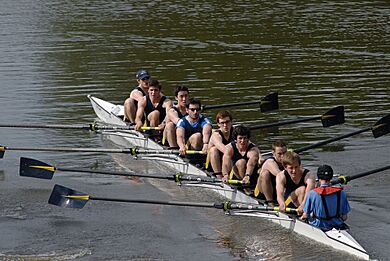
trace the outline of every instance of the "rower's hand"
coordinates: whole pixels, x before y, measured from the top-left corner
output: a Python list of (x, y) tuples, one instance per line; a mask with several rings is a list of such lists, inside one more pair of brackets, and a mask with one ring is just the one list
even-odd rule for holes
[(250, 176), (245, 176), (242, 180), (243, 183), (245, 184), (249, 184), (250, 182)]
[(304, 221), (305, 221), (309, 218), (308, 217), (307, 213), (303, 213), (300, 219)]
[(229, 175), (225, 174), (227, 175), (223, 175), (222, 180), (222, 182), (227, 183), (228, 181)]
[(297, 213), (299, 216), (303, 214), (304, 213), (303, 210), (303, 204), (301, 204), (297, 209)]
[(208, 144), (204, 144), (202, 148), (202, 152), (203, 154), (207, 154), (208, 150)]
[(158, 125), (158, 127), (160, 130), (164, 130), (165, 126), (165, 122), (162, 122), (162, 123)]
[(284, 202), (280, 204), (279, 205), (279, 211), (283, 213), (286, 211), (286, 207)]
[(181, 156), (185, 156), (186, 150), (184, 146), (183, 147), (179, 147), (179, 153)]
[(135, 130), (139, 131), (142, 126), (142, 122), (140, 121), (135, 123), (137, 124), (134, 126), (134, 128)]

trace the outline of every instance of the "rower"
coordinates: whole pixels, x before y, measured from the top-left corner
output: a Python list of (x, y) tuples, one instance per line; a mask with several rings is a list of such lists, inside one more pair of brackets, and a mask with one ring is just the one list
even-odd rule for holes
[(165, 121), (166, 114), (172, 106), (172, 102), (167, 98), (161, 94), (161, 90), (162, 86), (160, 84), (158, 80), (152, 79), (149, 84), (148, 95), (142, 98), (138, 105), (136, 117), (136, 121), (135, 130), (139, 130), (143, 124), (142, 119), (144, 116), (149, 126), (154, 127), (164, 128), (165, 124), (164, 119)]
[(247, 184), (255, 185), (257, 180), (258, 174), (258, 161), (260, 156), (260, 152), (256, 145), (250, 141), (250, 128), (240, 125), (235, 127), (233, 132), (234, 140), (226, 146), (225, 153), (223, 154), (222, 167), (222, 172), (223, 176), (222, 180), (225, 182), (229, 180), (233, 179), (233, 177), (242, 181)]
[(212, 168), (213, 172), (218, 178), (222, 178), (222, 157), (226, 150), (226, 145), (233, 141), (233, 137), (232, 116), (229, 111), (219, 111), (216, 116), (216, 121), (220, 129), (215, 130), (212, 134), (210, 139), (209, 146), (208, 158)]
[(328, 165), (321, 165), (317, 171), (317, 176), (319, 180), (320, 186), (314, 189), (308, 193), (304, 206), (304, 212), (301, 218), (303, 220), (308, 220), (310, 224), (318, 227), (325, 231), (330, 230), (334, 228), (339, 229), (345, 229), (349, 227), (344, 222), (348, 219), (348, 214), (351, 210), (349, 205), (345, 191), (343, 191), (341, 186), (331, 186), (330, 181), (333, 177), (333, 169)]
[(147, 95), (149, 84), (150, 75), (148, 71), (144, 70), (140, 70), (136, 73), (136, 77), (138, 84), (131, 92), (129, 98), (126, 99), (124, 103), (124, 117), (126, 121), (131, 121), (129, 122), (135, 123), (136, 113), (138, 104), (143, 98), (143, 97)]
[(177, 122), (176, 127), (177, 144), (179, 147), (179, 151), (180, 155), (184, 156), (186, 149), (198, 150), (202, 150), (205, 155), (208, 149), (208, 145), (212, 129), (212, 125), (210, 120), (206, 117), (200, 114), (201, 105), (201, 101), (196, 99), (191, 99), (186, 106), (186, 111), (188, 115), (182, 118)]
[(176, 125), (179, 120), (184, 117), (188, 115), (187, 113), (186, 106), (188, 102), (189, 96), (189, 91), (187, 87), (183, 86), (177, 86), (174, 93), (177, 104), (175, 105), (168, 111), (166, 119), (166, 123), (164, 131), (164, 136), (167, 140), (170, 147), (178, 147), (177, 143), (176, 134)]
[(277, 199), (281, 213), (282, 211), (283, 213), (290, 202), (297, 208), (298, 215), (303, 213), (303, 204), (305, 201), (308, 192), (314, 188), (315, 184), (315, 180), (314, 176), (308, 169), (304, 169), (301, 163), (300, 157), (297, 153), (287, 151), (282, 159), (284, 170), (278, 173), (276, 179), (276, 183)]
[(262, 164), (259, 173), (259, 177), (257, 181), (257, 188), (261, 188), (261, 191), (265, 198), (267, 203), (272, 203), (276, 198), (276, 177), (278, 173), (284, 170), (282, 162), (282, 158), (287, 151), (287, 145), (285, 141), (280, 139), (275, 141), (272, 145), (272, 157), (265, 159)]

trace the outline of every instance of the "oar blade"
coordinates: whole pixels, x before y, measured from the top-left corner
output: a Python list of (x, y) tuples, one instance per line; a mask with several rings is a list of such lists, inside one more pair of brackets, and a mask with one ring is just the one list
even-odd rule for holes
[(377, 138), (389, 133), (390, 131), (390, 114), (386, 116), (377, 121), (373, 127), (372, 126), (372, 131), (374, 138)]
[(0, 146), (0, 158), (4, 158), (5, 151), (5, 147), (4, 146)]
[(45, 179), (52, 179), (55, 169), (53, 166), (51, 166), (44, 162), (29, 158), (21, 157), (20, 159), (20, 163), (19, 172), (20, 176), (32, 177), (36, 178)]
[[(76, 191), (72, 189), (56, 184), (54, 187), (52, 192), (48, 201), (48, 203), (54, 205), (67, 208), (74, 208), (79, 209), (83, 208), (88, 201), (88, 195), (84, 193)], [(80, 196), (80, 198), (72, 198), (72, 196)]]
[(333, 108), (322, 115), (321, 119), (323, 127), (330, 127), (339, 124), (343, 124), (345, 121), (344, 106), (338, 106), (334, 108)]
[(273, 92), (262, 98), (260, 104), (260, 110), (261, 112), (265, 112), (279, 109), (278, 97), (278, 93), (277, 92)]

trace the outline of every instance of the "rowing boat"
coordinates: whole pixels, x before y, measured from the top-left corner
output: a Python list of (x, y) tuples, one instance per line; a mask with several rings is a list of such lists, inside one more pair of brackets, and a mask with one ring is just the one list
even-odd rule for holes
[[(347, 230), (338, 230), (334, 229), (325, 232), (318, 228), (300, 220), (300, 219), (293, 216), (278, 212), (261, 213), (254, 211), (248, 211), (236, 210), (228, 212), (233, 215), (257, 217), (269, 219), (285, 228), (286, 228), (306, 237), (336, 249), (343, 251), (368, 261), (369, 256), (366, 250), (349, 234)], [(133, 130), (112, 130), (101, 132), (117, 145), (124, 146), (136, 146), (153, 150), (162, 150), (166, 149), (161, 145), (149, 138), (143, 133)], [(106, 124), (120, 126), (128, 125), (122, 120), (124, 111), (122, 105), (116, 105), (98, 98), (88, 95), (93, 108), (100, 121)], [(176, 155), (165, 155), (148, 155), (143, 159), (158, 159), (158, 163), (182, 173), (204, 176), (208, 176), (208, 173)], [(201, 186), (206, 188), (212, 190), (230, 201), (251, 204), (263, 204), (263, 202), (249, 196), (241, 191), (226, 184), (212, 185), (214, 184), (202, 184)]]

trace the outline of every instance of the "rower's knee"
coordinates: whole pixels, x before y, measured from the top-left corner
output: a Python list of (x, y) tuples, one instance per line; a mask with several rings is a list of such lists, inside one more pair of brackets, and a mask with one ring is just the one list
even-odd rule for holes
[(236, 164), (235, 164), (238, 169), (243, 171), (244, 173), (245, 171), (246, 165), (247, 163), (245, 159), (241, 159), (237, 161)]
[(148, 116), (148, 121), (149, 121), (151, 126), (155, 127), (158, 126), (159, 122), (160, 112), (157, 110), (155, 110), (151, 112)]
[(200, 150), (201, 149), (203, 145), (202, 138), (202, 134), (200, 133), (196, 133), (190, 136), (192, 137), (189, 138), (189, 142), (190, 142), (192, 148), (198, 150)]
[(217, 158), (219, 158), (220, 154), (219, 156), (219, 151), (216, 147), (212, 147), (209, 149), (209, 153), (210, 157)]

